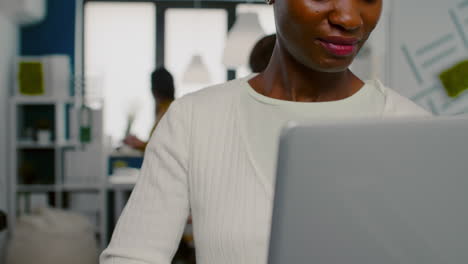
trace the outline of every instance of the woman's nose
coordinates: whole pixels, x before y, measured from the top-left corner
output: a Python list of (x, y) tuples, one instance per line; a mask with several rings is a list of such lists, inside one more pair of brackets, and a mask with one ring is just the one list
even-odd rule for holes
[(363, 21), (361, 15), (360, 9), (357, 5), (359, 0), (334, 0), (333, 7), (329, 15), (329, 20), (331, 24), (343, 30), (348, 31), (355, 31), (363, 26)]

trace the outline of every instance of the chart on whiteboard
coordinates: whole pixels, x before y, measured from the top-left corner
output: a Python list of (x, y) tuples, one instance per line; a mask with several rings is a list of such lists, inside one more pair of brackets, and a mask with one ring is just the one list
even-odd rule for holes
[(468, 113), (468, 0), (395, 0), (392, 10), (390, 37), (390, 86), (402, 94), (408, 97), (436, 115), (451, 115)]

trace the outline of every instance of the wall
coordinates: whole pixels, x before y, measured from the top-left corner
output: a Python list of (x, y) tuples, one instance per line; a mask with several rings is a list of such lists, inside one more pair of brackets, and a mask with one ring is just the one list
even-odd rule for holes
[(451, 115), (468, 113), (468, 91), (455, 98), (449, 97), (438, 77), (440, 73), (445, 71), (461, 61), (468, 59), (468, 2), (461, 0), (394, 0), (391, 26), (390, 47), (390, 85), (398, 92), (410, 98), (436, 115)]
[(38, 24), (22, 27), (20, 31), (20, 36), (21, 40), (20, 47), (20, 55), (26, 55), (62, 54), (68, 54), (71, 58), (72, 66), (74, 62), (75, 34), (75, 10), (76, 0), (48, 0), (47, 2), (46, 17), (44, 21)]
[[(0, 14), (0, 95), (0, 146), (2, 146), (0, 149), (0, 209), (5, 210), (7, 209), (7, 197), (6, 193), (7, 189), (8, 162), (7, 164), (8, 157), (7, 148), (3, 147), (7, 145), (7, 134), (8, 128), (7, 124), (8, 120), (8, 102), (9, 90), (11, 82), (11, 62), (17, 52), (17, 30), (15, 25), (10, 21), (4, 15)], [(2, 261), (6, 236), (5, 231), (0, 236), (0, 263), (4, 263)]]

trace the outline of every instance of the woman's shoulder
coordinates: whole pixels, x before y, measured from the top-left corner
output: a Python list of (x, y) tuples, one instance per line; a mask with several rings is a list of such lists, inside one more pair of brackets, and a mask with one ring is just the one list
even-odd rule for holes
[(399, 93), (392, 89), (383, 85), (380, 81), (376, 80), (375, 83), (376, 87), (385, 95), (386, 99), (384, 114), (388, 116), (432, 116), (432, 114), (414, 102), (407, 98), (399, 94)]
[(207, 87), (195, 92), (187, 94), (175, 100), (171, 105), (169, 110), (173, 112), (183, 112), (190, 115), (193, 118), (201, 117), (203, 119), (208, 120), (210, 116), (232, 113), (229, 109), (233, 109), (232, 107), (236, 105), (239, 100), (242, 89), (246, 82), (245, 78), (233, 80), (223, 83)]
[(188, 94), (184, 96), (188, 100), (201, 100), (228, 99), (233, 99), (233, 96), (240, 93), (242, 87), (244, 87), (246, 82), (247, 77), (232, 80), (222, 83), (214, 85), (209, 86), (198, 91)]

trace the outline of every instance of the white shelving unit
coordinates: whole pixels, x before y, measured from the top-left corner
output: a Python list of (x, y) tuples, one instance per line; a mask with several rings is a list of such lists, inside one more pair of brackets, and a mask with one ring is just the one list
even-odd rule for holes
[[(83, 151), (88, 145), (79, 143), (78, 117), (79, 113), (78, 104), (74, 98), (54, 99), (49, 97), (45, 98), (37, 97), (12, 96), (9, 104), (10, 124), (10, 165), (10, 197), (9, 202), (10, 212), (9, 217), (10, 229), (13, 233), (17, 217), (22, 214), (29, 213), (21, 203), (27, 200), (33, 195), (39, 195), (46, 196), (50, 207), (78, 212), (85, 215), (84, 211), (75, 210), (70, 208), (73, 197), (88, 194), (92, 201), (87, 204), (94, 206), (95, 213), (86, 209), (87, 214), (92, 217), (91, 221), (95, 220), (96, 225), (95, 230), (101, 250), (107, 244), (107, 187), (105, 183), (106, 175), (106, 156), (104, 152), (100, 156), (100, 160), (94, 160), (99, 168), (95, 175), (78, 175), (80, 171), (75, 170), (72, 175), (67, 175), (65, 157), (67, 153)], [(43, 118), (48, 115), (52, 138), (50, 142), (40, 144), (34, 137), (34, 118)], [(70, 178), (94, 179), (92, 182), (69, 182)], [(25, 178), (28, 165), (33, 177), (29, 179)], [(84, 167), (88, 164), (79, 164)]]
[[(55, 54), (33, 57), (18, 57), (13, 70), (16, 78), (8, 104), (9, 130), (8, 154), (9, 153), (8, 183), (9, 235), (13, 236), (17, 218), (33, 209), (25, 205), (37, 205), (72, 211), (90, 217), (90, 221), (95, 224), (95, 230), (101, 250), (106, 246), (108, 236), (107, 199), (107, 187), (105, 183), (107, 172), (107, 156), (103, 148), (102, 131), (98, 128), (93, 133), (91, 142), (82, 143), (80, 136), (80, 112), (86, 83), (80, 72), (81, 67), (75, 64), (75, 78), (73, 76), (70, 58), (66, 55)], [(50, 130), (51, 140), (37, 140), (37, 132), (40, 129)], [(70, 89), (72, 85), (77, 96), (71, 96)], [(102, 119), (98, 117), (94, 125), (102, 123)], [(30, 202), (35, 199), (35, 203)]]

